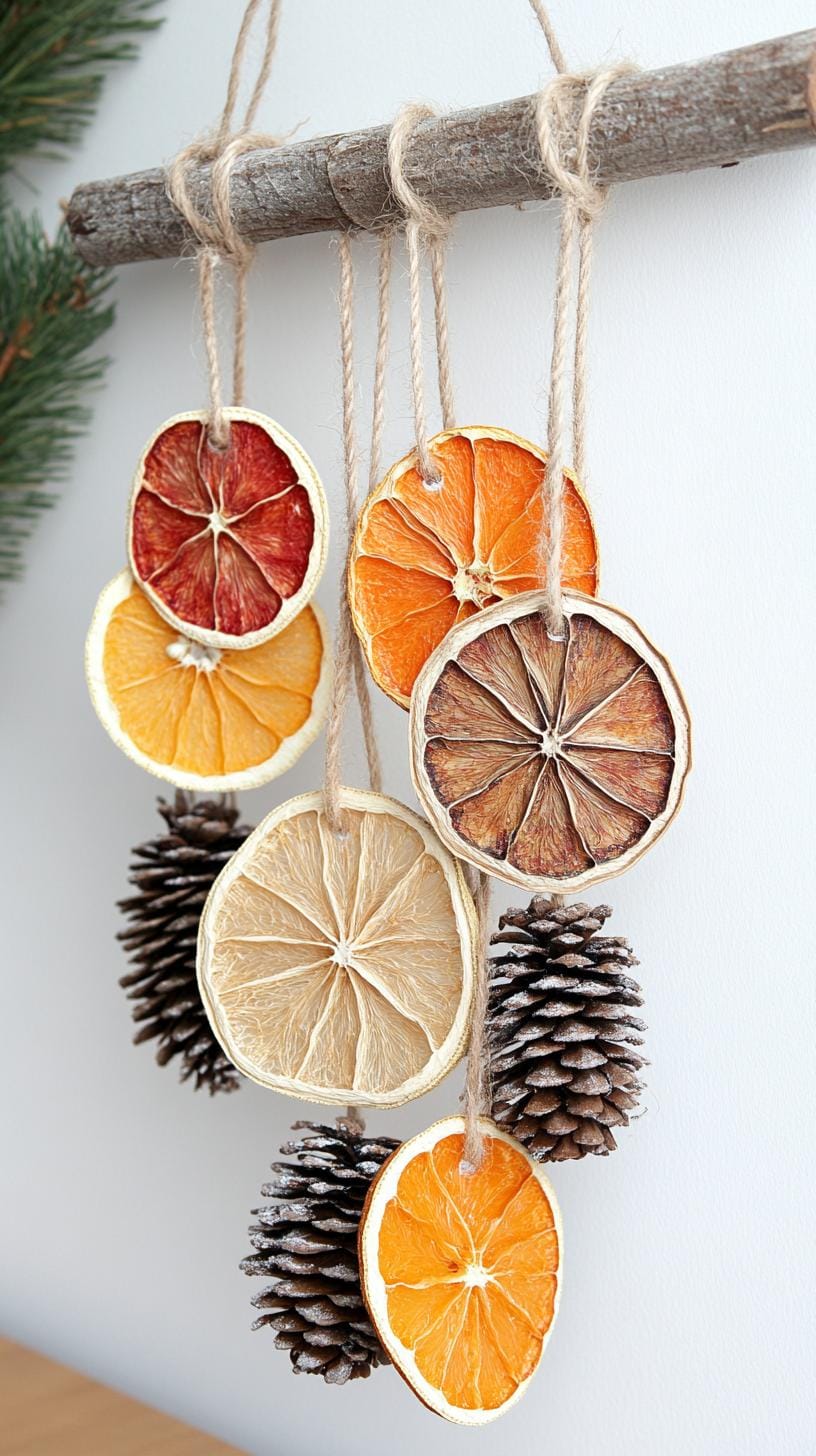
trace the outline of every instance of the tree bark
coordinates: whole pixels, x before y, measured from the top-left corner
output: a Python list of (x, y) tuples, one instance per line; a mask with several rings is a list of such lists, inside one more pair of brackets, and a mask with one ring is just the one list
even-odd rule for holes
[[(612, 83), (595, 112), (590, 135), (590, 161), (595, 177), (603, 184), (733, 163), (762, 154), (813, 144), (816, 137), (816, 28), (690, 63), (622, 77)], [(232, 174), (233, 213), (237, 227), (251, 242), (348, 227), (376, 229), (400, 216), (387, 183), (387, 125), (248, 153), (237, 161)], [(408, 149), (404, 171), (419, 193), (448, 213), (547, 198), (553, 189), (538, 155), (534, 121), (535, 95), (429, 119), (419, 124)], [(65, 217), (78, 251), (87, 262), (103, 265), (179, 255), (195, 241), (167, 196), (163, 170), (151, 170), (81, 185), (74, 191)], [(195, 206), (209, 214), (209, 166), (197, 166), (190, 177)]]

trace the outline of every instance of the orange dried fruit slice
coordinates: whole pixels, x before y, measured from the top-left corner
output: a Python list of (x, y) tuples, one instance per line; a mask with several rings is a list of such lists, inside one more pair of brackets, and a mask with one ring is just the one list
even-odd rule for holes
[[(459, 427), (434, 436), (429, 447), (441, 474), (441, 488), (431, 491), (421, 480), (413, 452), (395, 464), (368, 498), (362, 510), (349, 562), (349, 595), (353, 619), (375, 681), (394, 700), (407, 708), (417, 673), (450, 628), (486, 606), (542, 585), (542, 541), (545, 535), (546, 453), (530, 442), (499, 428)], [(594, 595), (597, 588), (597, 544), (588, 505), (573, 475), (565, 470), (565, 526), (562, 585)]]
[(548, 634), (542, 593), (529, 593), (499, 604), (455, 627), (427, 663), (416, 684), (411, 711), (412, 774), (422, 804), (445, 844), (477, 867), (530, 890), (575, 891), (628, 869), (663, 832), (679, 807), (690, 760), (690, 725), (683, 697), (669, 664), (625, 613), (580, 594), (564, 593), (565, 632), (559, 640)]
[(91, 697), (98, 716), (115, 743), (142, 768), (182, 788), (224, 791), (255, 787), (288, 770), (319, 733), (326, 713), (331, 672), (323, 616), (315, 606), (306, 606), (276, 638), (241, 652), (208, 647), (181, 635), (160, 616), (126, 570), (105, 587), (97, 603), (86, 644), (86, 670)]
[(196, 411), (173, 417), (158, 430), (145, 448), (134, 479), (129, 512), (128, 543), (131, 571), (161, 616), (191, 639), (221, 648), (249, 648), (269, 639), (285, 627), (310, 599), (322, 571), (327, 550), (328, 518), (324, 492), (312, 462), (295, 440), (267, 416), (245, 409), (231, 408), (224, 412), (231, 423), (228, 445), (220, 451), (208, 440), (206, 415)]
[(199, 985), (214, 1031), (231, 1062), (264, 1087), (319, 1102), (396, 1106), (431, 1089), (461, 1057), (467, 1034), (474, 976), (475, 924), (472, 900), (458, 865), (423, 819), (385, 795), (343, 788), (343, 833), (330, 829), (319, 792), (295, 798), (275, 809), (236, 852), (214, 885), (201, 920), (198, 960)]
[(477, 1426), (498, 1417), (523, 1394), (540, 1361), (557, 1312), (560, 1294), (562, 1237), (558, 1206), (550, 1181), (522, 1146), (486, 1118), (481, 1124), (485, 1140), (483, 1163), (474, 1173), (463, 1172), (464, 1122), (459, 1116), (443, 1120), (396, 1149), (372, 1184), (362, 1218), (359, 1239), (361, 1283), (372, 1322), (395, 1367), (428, 1407), (451, 1421)]

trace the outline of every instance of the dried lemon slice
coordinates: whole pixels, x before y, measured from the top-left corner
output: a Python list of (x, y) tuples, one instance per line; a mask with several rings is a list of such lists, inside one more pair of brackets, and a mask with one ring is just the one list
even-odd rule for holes
[(274, 639), (243, 651), (226, 651), (202, 645), (178, 634), (157, 612), (126, 570), (102, 590), (90, 626), (86, 647), (86, 674), (94, 709), (113, 740), (139, 767), (182, 788), (209, 791), (234, 790), (259, 786), (287, 770), (318, 735), (326, 713), (331, 672), (323, 618), (317, 606), (307, 606)]
[[(474, 426), (445, 430), (428, 444), (442, 481), (438, 490), (429, 490), (417, 470), (415, 451), (394, 464), (363, 506), (349, 562), (349, 597), (353, 619), (375, 681), (393, 699), (407, 708), (416, 676), (430, 654), (452, 626), (495, 602), (543, 585), (540, 542), (546, 529), (546, 453), (530, 442), (501, 428)], [(588, 504), (572, 474), (565, 470), (562, 586), (594, 595), (597, 588), (597, 543)]]
[(562, 1235), (557, 1200), (548, 1178), (517, 1141), (483, 1118), (482, 1123), (484, 1158), (477, 1171), (463, 1174), (464, 1126), (462, 1117), (449, 1117), (403, 1145), (387, 1161), (373, 1183), (362, 1217), (359, 1240), (361, 1283), (372, 1322), (396, 1368), (427, 1406), (450, 1421), (478, 1426), (503, 1414), (524, 1392), (541, 1359), (557, 1313), (560, 1292)]
[(542, 593), (529, 593), (492, 608), (453, 629), (425, 666), (414, 691), (411, 716), (412, 770), (419, 798), (444, 842), (476, 866), (532, 890), (575, 891), (626, 870), (658, 838), (677, 811), (690, 761), (690, 727), (684, 700), (669, 666), (632, 620), (618, 610), (580, 594), (564, 593), (565, 631), (559, 640), (548, 634)]
[(460, 869), (424, 821), (395, 800), (379, 794), (343, 789), (343, 834), (333, 832), (324, 816), (322, 794), (313, 793), (290, 800), (272, 812), (237, 851), (214, 884), (201, 919), (198, 956), (199, 987), (215, 1033), (231, 1061), (247, 1075), (267, 1087), (318, 1102), (394, 1106), (425, 1093), (445, 1075), (462, 1055), (467, 1033), (474, 975), (475, 925), (473, 906)]

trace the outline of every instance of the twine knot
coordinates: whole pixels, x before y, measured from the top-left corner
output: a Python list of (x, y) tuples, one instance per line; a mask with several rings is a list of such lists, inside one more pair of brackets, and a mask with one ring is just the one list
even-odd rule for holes
[[(239, 233), (231, 214), (231, 176), (236, 161), (246, 151), (262, 147), (276, 147), (285, 139), (253, 131), (252, 126), (269, 76), (278, 33), (282, 0), (263, 0), (267, 8), (263, 50), (254, 86), (242, 121), (236, 128), (233, 123), (249, 34), (262, 0), (248, 0), (232, 56), (225, 104), (218, 125), (180, 150), (167, 169), (166, 182), (169, 198), (197, 241), (200, 298), (210, 385), (209, 438), (214, 448), (225, 449), (229, 440), (229, 420), (223, 405), (215, 310), (215, 276), (220, 263), (227, 262), (235, 272), (235, 305), (233, 371), (233, 403), (240, 406), (244, 396), (247, 276), (255, 252), (254, 245)], [(211, 214), (205, 215), (192, 199), (188, 178), (191, 163), (210, 166), (209, 187)]]
[[(582, 74), (565, 72), (557, 74), (540, 92), (536, 104), (536, 125), (543, 168), (566, 204), (572, 206), (580, 219), (591, 223), (597, 220), (605, 204), (609, 189), (595, 181), (589, 166), (589, 136), (592, 119), (599, 102), (612, 82), (637, 68), (630, 62), (622, 62), (613, 66)], [(583, 103), (576, 119), (576, 100), (582, 97)], [(571, 152), (575, 165), (568, 164)]]
[(430, 202), (420, 196), (405, 175), (404, 168), (406, 148), (419, 122), (438, 115), (433, 107), (424, 103), (408, 103), (400, 110), (389, 131), (387, 151), (390, 185), (407, 221), (414, 223), (427, 240), (448, 241), (452, 226), (452, 219), (441, 212)]

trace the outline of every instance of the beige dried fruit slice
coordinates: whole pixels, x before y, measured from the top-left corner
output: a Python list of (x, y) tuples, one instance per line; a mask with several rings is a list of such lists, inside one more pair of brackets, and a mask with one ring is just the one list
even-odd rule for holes
[(362, 1217), (359, 1237), (361, 1284), (372, 1322), (395, 1367), (425, 1404), (450, 1421), (477, 1426), (499, 1417), (523, 1394), (541, 1359), (557, 1313), (560, 1294), (562, 1236), (557, 1200), (547, 1176), (519, 1143), (485, 1118), (481, 1124), (485, 1140), (483, 1161), (476, 1172), (461, 1172), (465, 1125), (459, 1116), (445, 1119), (399, 1147), (374, 1180)]
[(427, 1092), (453, 1067), (465, 1048), (472, 995), (476, 938), (473, 905), (460, 868), (424, 820), (396, 801), (377, 793), (342, 789), (343, 834), (333, 833), (324, 815), (321, 793), (294, 798), (272, 812), (233, 856), (214, 885), (201, 918), (198, 955), (199, 986), (215, 1033), (234, 1065), (263, 1086), (318, 1102), (394, 1106)]
[(427, 663), (415, 685), (411, 719), (412, 771), (419, 798), (446, 845), (476, 866), (529, 889), (572, 892), (626, 870), (659, 837), (678, 809), (690, 760), (690, 727), (686, 706), (669, 664), (625, 613), (579, 593), (564, 593), (565, 632), (558, 640), (547, 632), (543, 594), (531, 592), (500, 604), (454, 627)]

